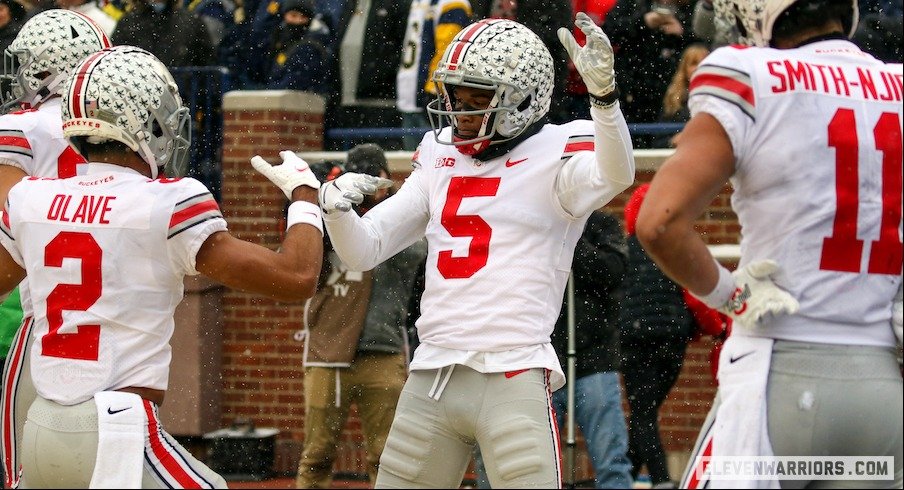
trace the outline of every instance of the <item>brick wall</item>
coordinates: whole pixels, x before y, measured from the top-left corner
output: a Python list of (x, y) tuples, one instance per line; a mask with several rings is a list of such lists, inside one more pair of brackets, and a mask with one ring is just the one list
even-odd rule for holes
[[(282, 304), (255, 296), (227, 290), (224, 295), (222, 371), (222, 425), (226, 426), (238, 417), (249, 417), (259, 427), (279, 428), (275, 469), (281, 473), (294, 472), (301, 449), (304, 419), (301, 359), (302, 344), (294, 340), (294, 334), (301, 328), (302, 306)], [(322, 149), (323, 100), (310, 94), (293, 92), (231, 92), (224, 97), (225, 137), (223, 164), (223, 211), (235, 236), (276, 248), (283, 230), (284, 197), (281, 192), (251, 169), (248, 159), (258, 153), (272, 162), (279, 162), (279, 150), (314, 151)], [(690, 343), (682, 373), (661, 412), (661, 432), (674, 474), (679, 472), (694, 441), (696, 433), (710, 406), (715, 389), (710, 373), (709, 354), (713, 344), (707, 338)], [(726, 187), (698, 223), (711, 244), (732, 244), (738, 241), (738, 226), (728, 201), (730, 189)], [(353, 412), (343, 433), (336, 471), (365, 474), (360, 419)], [(638, 184), (651, 179), (660, 157), (647, 162), (638, 161)], [(607, 209), (619, 216), (632, 188), (608, 205)], [(577, 462), (579, 480), (589, 476), (587, 461), (579, 447)], [(396, 179), (404, 178), (403, 166), (394, 168)]]

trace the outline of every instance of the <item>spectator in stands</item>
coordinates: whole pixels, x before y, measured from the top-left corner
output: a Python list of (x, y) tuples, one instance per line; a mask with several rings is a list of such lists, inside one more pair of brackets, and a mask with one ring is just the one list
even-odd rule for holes
[(862, 0), (859, 2), (860, 16), (858, 28), (852, 40), (864, 50), (881, 60), (888, 63), (902, 63), (902, 39), (904, 16), (904, 9), (902, 0)]
[(66, 9), (78, 12), (85, 15), (93, 20), (105, 33), (109, 37), (112, 33), (116, 25), (117, 21), (99, 7), (95, 0), (55, 0), (56, 6), (62, 9)]
[[(618, 219), (603, 211), (595, 211), (589, 217), (583, 233), (575, 248), (572, 269), (572, 279), (574, 283), (574, 303), (576, 370), (574, 416), (584, 438), (595, 475), (595, 488), (632, 488), (631, 463), (627, 457), (628, 437), (622, 405), (622, 394), (618, 371), (620, 367), (619, 315), (622, 285), (625, 278), (628, 261), (628, 249)], [(568, 341), (567, 294), (551, 339), (562, 366), (567, 366)], [(553, 401), (561, 434), (565, 434), (564, 416), (567, 412), (567, 389), (559, 389), (553, 395)]]
[[(351, 406), (355, 404), (362, 421), (367, 451), (367, 472), (373, 484), (378, 465), (395, 412), (395, 407), (407, 377), (408, 347), (405, 330), (408, 313), (408, 304), (418, 264), (426, 258), (426, 242), (422, 240), (403, 250), (391, 259), (366, 272), (351, 271), (338, 257), (325, 236), (325, 251), (320, 283), (314, 297), (307, 303), (305, 319), (304, 392), (305, 406), (304, 447), (298, 469), (295, 488), (330, 488), (339, 439)], [(349, 150), (344, 170), (385, 178), (391, 177), (382, 148), (374, 144), (363, 144)], [(361, 215), (390, 194), (384, 189), (374, 196), (368, 196), (355, 209)], [(338, 177), (344, 169), (337, 168), (326, 175), (317, 176), (326, 181)]]
[(26, 18), (26, 10), (24, 6), (16, 0), (0, 0), (0, 53), (4, 52), (16, 37)]
[[(709, 48), (703, 43), (695, 43), (690, 45), (683, 51), (677, 68), (666, 90), (662, 103), (662, 110), (658, 122), (669, 123), (685, 123), (691, 118), (688, 106), (689, 83), (692, 75), (700, 63), (710, 52)], [(661, 148), (674, 147), (678, 137), (679, 135), (666, 135), (654, 140), (654, 146)]]
[(101, 10), (118, 22), (118, 21), (124, 14), (127, 9), (127, 0), (97, 0), (97, 3)]
[[(327, 129), (338, 127), (352, 128), (359, 127), (401, 127), (401, 114), (396, 107), (396, 76), (400, 62), (410, 1), (390, 0), (347, 0), (337, 30), (337, 52), (331, 72), (333, 77), (333, 90), (329, 99), (325, 125)], [(386, 140), (386, 148), (396, 148), (401, 146), (400, 140)]]
[[(308, 24), (303, 37), (308, 41), (300, 55), (311, 54), (308, 50), (310, 44), (318, 44), (325, 52), (320, 56), (326, 65), (313, 67), (315, 71), (322, 71), (319, 85), (326, 91), (333, 86), (329, 73), (334, 53), (334, 35), (310, 1), (300, 2), (296, 0), (270, 0), (257, 4), (246, 4), (250, 16), (232, 27), (218, 46), (217, 53), (218, 62), (229, 69), (232, 77), (232, 86), (236, 89), (268, 89), (274, 59), (278, 56), (280, 48), (274, 46), (280, 43), (279, 36), (291, 37), (290, 29), (283, 28), (284, 21), (283, 13), (288, 5), (296, 5), (290, 10), (302, 13), (307, 12)], [(282, 72), (291, 72), (294, 64), (284, 55), (280, 66), (275, 66)]]
[[(470, 23), (471, 10), (468, 0), (412, 0), (409, 12), (401, 59), (396, 80), (397, 106), (402, 115), (402, 127), (411, 128), (426, 128), (430, 126), (425, 113), (426, 104), (437, 95), (436, 85), (432, 80), (432, 74), (446, 48), (456, 34), (466, 25)], [(403, 149), (414, 150), (420, 142), (424, 131), (420, 131), (417, 135), (403, 137)]]
[[(571, 0), (476, 0), (472, 2), (474, 19), (489, 18), (504, 18), (517, 21), (538, 35), (550, 52), (557, 67), (570, 66), (570, 61), (557, 36), (558, 29), (562, 27), (573, 29), (574, 10)], [(566, 69), (556, 69), (551, 104), (548, 116), (551, 123), (561, 123), (573, 120), (566, 96), (566, 85), (568, 73)], [(586, 106), (586, 94), (580, 101)]]
[(331, 30), (335, 31), (340, 22), (341, 16), (346, 4), (350, 0), (316, 0), (316, 5), (317, 11), (323, 13), (323, 20)]
[(201, 66), (211, 65), (213, 61), (213, 49), (209, 33), (203, 21), (180, 6), (178, 0), (135, 0), (131, 9), (119, 20), (111, 38), (113, 45), (130, 45), (142, 48), (152, 53), (168, 67)]
[(204, 23), (208, 30), (213, 48), (217, 48), (225, 35), (236, 22), (235, 18), (237, 6), (233, 0), (191, 0), (187, 5), (186, 9), (200, 18)]
[(328, 51), (309, 31), (316, 14), (313, 0), (283, 0), (281, 7), (282, 21), (272, 33), (268, 56), (269, 65), (265, 88), (307, 91), (325, 93), (328, 87), (327, 83)]
[(670, 79), (677, 68), (679, 55), (685, 47), (695, 41), (690, 28), (694, 5), (688, 0), (666, 0), (660, 3), (650, 0), (619, 0), (606, 17), (606, 30), (618, 54), (616, 60), (622, 104), (628, 122), (639, 123), (656, 122), (661, 112), (663, 96)]
[(629, 457), (632, 463), (632, 475), (635, 479), (645, 465), (652, 484), (667, 488), (673, 488), (659, 432), (658, 419), (659, 409), (676, 381), (682, 366), (687, 345), (695, 330), (694, 319), (684, 300), (682, 288), (663, 274), (644, 251), (634, 233), (638, 211), (650, 184), (643, 184), (634, 191), (625, 207), (625, 226), (628, 237), (628, 268), (623, 289), (624, 297), (621, 306), (620, 324), (622, 369), (630, 412), (629, 425)]

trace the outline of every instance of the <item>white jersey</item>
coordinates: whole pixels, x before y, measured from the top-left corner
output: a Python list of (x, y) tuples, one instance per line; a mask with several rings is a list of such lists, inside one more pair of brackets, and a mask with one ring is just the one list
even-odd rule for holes
[(782, 268), (775, 282), (801, 302), (799, 313), (777, 319), (757, 331), (764, 336), (786, 340), (823, 343), (895, 346), (890, 323), (892, 299), (902, 278), (902, 65), (881, 63), (846, 40), (826, 40), (791, 49), (724, 47), (706, 57), (692, 79), (689, 105), (693, 114), (706, 112), (718, 119), (730, 138), (736, 158), (732, 202), (741, 226), (741, 266), (763, 259), (775, 259)]
[(132, 386), (166, 390), (171, 353), (169, 343), (174, 327), (173, 313), (183, 297), (183, 276), (196, 274), (195, 255), (210, 234), (227, 229), (215, 200), (204, 185), (193, 179), (150, 179), (124, 167), (102, 164), (90, 164), (86, 175), (67, 179), (27, 178), (12, 188), (0, 230), (0, 242), (28, 273), (36, 312), (34, 332), (36, 343), (31, 355), (32, 376), (39, 396), (67, 406), (87, 401), (97, 392)]
[[(431, 132), (424, 137), (414, 157), (415, 168), (397, 194), (379, 204), (360, 218), (351, 213), (324, 218), (337, 254), (354, 270), (367, 270), (425, 235), (429, 244), (424, 291), (421, 302), (421, 316), (417, 321), (419, 344), (410, 369), (431, 369), (452, 364), (464, 364), (482, 372), (501, 372), (542, 366), (553, 371), (551, 382), (555, 390), (565, 382), (550, 337), (561, 307), (575, 247), (589, 214), (626, 188), (633, 181), (634, 169), (627, 129), (619, 111), (611, 110), (608, 129), (585, 120), (561, 125), (548, 125), (501, 157), (484, 162), (464, 155), (452, 146), (438, 144)], [(602, 113), (594, 108), (595, 117)]]
[[(69, 143), (62, 133), (61, 98), (56, 97), (44, 101), (37, 109), (22, 110), (0, 116), (0, 159), (19, 167), (28, 175), (55, 178), (65, 178), (84, 173), (86, 161)], [(20, 300), (24, 317), (28, 318), (33, 315), (28, 279), (20, 284)]]

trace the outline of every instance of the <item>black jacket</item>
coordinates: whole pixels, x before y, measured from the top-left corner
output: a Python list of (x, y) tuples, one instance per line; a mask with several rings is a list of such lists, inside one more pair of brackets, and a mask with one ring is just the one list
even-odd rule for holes
[[(385, 0), (372, 0), (366, 22), (363, 48), (356, 95), (357, 99), (396, 99), (396, 77), (400, 61), (410, 5), (411, 1)], [(356, 6), (356, 1), (348, 1), (342, 14), (336, 37), (337, 49), (336, 64), (340, 61), (339, 49)], [(332, 86), (341, 91), (341, 70), (335, 66), (331, 72), (337, 78)]]
[(622, 345), (657, 342), (669, 339), (686, 342), (693, 334), (695, 327), (692, 316), (686, 305), (681, 286), (669, 279), (648, 256), (635, 235), (628, 236), (629, 266), (623, 289), (623, 297), (620, 321)]
[[(589, 217), (585, 230), (576, 247), (572, 269), (575, 287), (575, 332), (576, 374), (578, 378), (598, 372), (617, 371), (620, 366), (618, 322), (620, 291), (627, 267), (628, 256), (625, 238), (618, 220), (611, 215), (597, 210)], [(567, 292), (561, 312), (552, 336), (552, 343), (558, 355), (563, 368), (567, 370), (567, 309), (568, 297)]]
[(643, 16), (653, 8), (653, 0), (619, 0), (607, 15), (603, 28), (612, 43), (615, 53), (615, 71), (621, 94), (621, 108), (628, 122), (639, 123), (656, 122), (661, 109), (663, 96), (672, 76), (677, 68), (681, 53), (690, 44), (699, 40), (693, 36), (691, 25), (693, 2), (679, 3), (676, 9), (676, 15), (684, 28), (683, 36), (668, 35), (646, 26)]
[(165, 11), (158, 13), (153, 12), (144, 1), (138, 1), (134, 9), (125, 14), (118, 22), (111, 37), (113, 45), (129, 45), (139, 47), (150, 52), (160, 59), (167, 67), (198, 66), (207, 66), (213, 63), (213, 48), (209, 33), (203, 21), (192, 13), (170, 4)]

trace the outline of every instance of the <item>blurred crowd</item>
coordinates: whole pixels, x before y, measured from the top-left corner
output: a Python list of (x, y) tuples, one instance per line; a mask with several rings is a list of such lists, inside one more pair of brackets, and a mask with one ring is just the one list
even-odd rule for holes
[[(549, 118), (554, 124), (588, 116), (587, 91), (555, 35), (559, 27), (572, 25), (575, 12), (584, 11), (605, 30), (615, 48), (622, 109), (629, 123), (684, 122), (688, 116), (686, 104), (688, 78), (697, 64), (711, 49), (735, 41), (734, 27), (714, 14), (711, 0), (410, 0), (109, 0), (35, 0), (30, 4), (15, 0), (0, 0), (0, 48), (6, 48), (27, 18), (47, 8), (67, 8), (87, 14), (108, 32), (114, 45), (129, 44), (148, 49), (170, 67), (223, 66), (228, 69), (231, 89), (289, 89), (315, 92), (327, 99), (326, 128), (392, 127), (429, 128), (424, 107), (436, 94), (429, 74), (453, 36), (472, 20), (490, 17), (510, 18), (521, 22), (541, 36), (557, 62), (554, 98)], [(883, 61), (902, 61), (902, 0), (861, 0), (860, 24), (854, 42)], [(389, 149), (415, 149), (420, 135), (382, 143)], [(670, 135), (635, 141), (636, 146), (669, 147)], [(574, 29), (579, 42), (583, 42), (581, 31)]]

